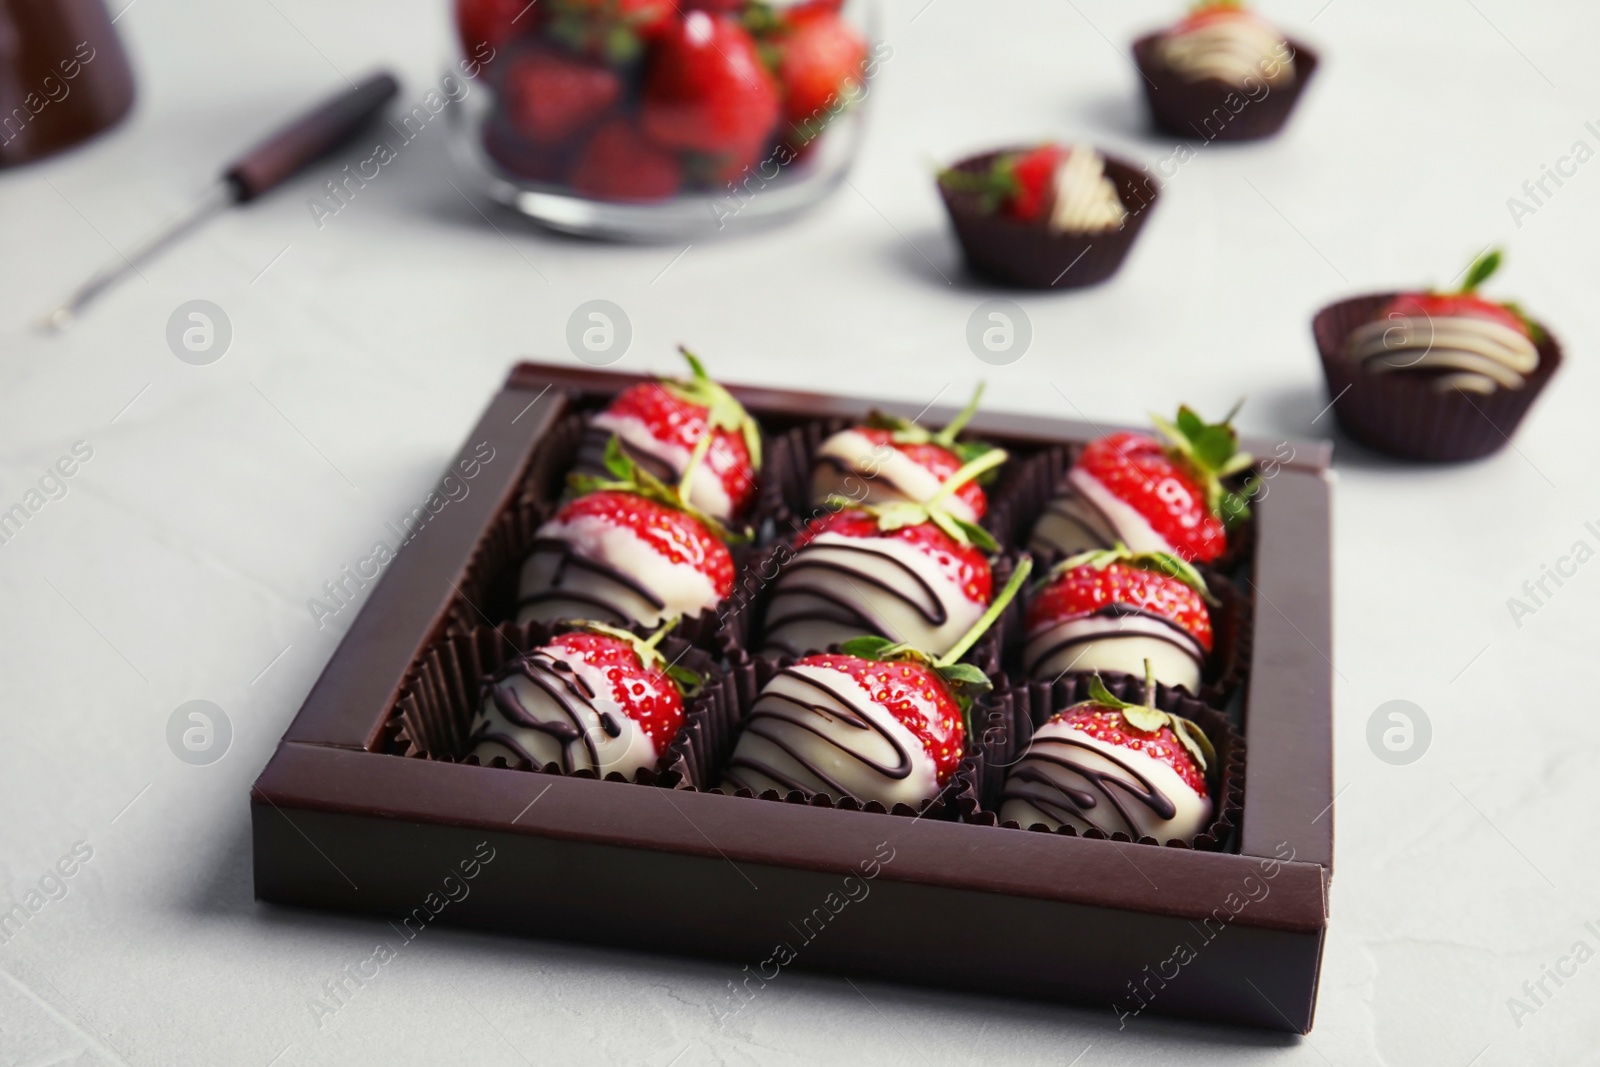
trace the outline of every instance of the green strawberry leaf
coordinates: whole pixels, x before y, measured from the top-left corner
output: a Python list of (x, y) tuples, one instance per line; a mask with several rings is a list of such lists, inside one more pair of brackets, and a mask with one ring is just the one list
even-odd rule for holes
[(896, 647), (896, 642), (877, 636), (862, 636), (850, 639), (840, 644), (840, 650), (843, 654), (862, 659), (877, 661), (883, 660), (888, 652)]
[(1502, 252), (1498, 249), (1492, 249), (1474, 261), (1468, 269), (1460, 292), (1464, 294), (1473, 293), (1498, 270), (1502, 262)]

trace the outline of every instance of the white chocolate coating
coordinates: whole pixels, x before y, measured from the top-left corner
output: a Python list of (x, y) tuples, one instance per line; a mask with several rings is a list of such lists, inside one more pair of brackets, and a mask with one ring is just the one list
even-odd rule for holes
[(1539, 364), (1538, 349), (1527, 336), (1499, 322), (1475, 316), (1419, 317), (1395, 316), (1365, 324), (1352, 332), (1346, 343), (1346, 357), (1361, 363), (1368, 373), (1402, 373), (1410, 371), (1451, 371), (1437, 376), (1432, 387), (1439, 392), (1458, 390), (1487, 396), (1501, 389), (1520, 389)]
[(1095, 149), (1086, 145), (1072, 145), (1053, 173), (1053, 202), (1048, 228), (1056, 232), (1091, 233), (1120, 228), (1124, 223), (1127, 213), (1114, 183), (1104, 172), (1105, 160)]
[(1178, 554), (1172, 545), (1134, 508), (1116, 496), (1092, 475), (1080, 469), (1074, 469), (1066, 476), (1071, 492), (1053, 500), (1036, 523), (1030, 539), (1030, 548), (1035, 551), (1055, 550), (1065, 555), (1072, 555), (1086, 550), (1111, 548), (1119, 539), (1135, 553), (1162, 552)]
[[(834, 495), (848, 497), (854, 504), (867, 505), (904, 501), (924, 502), (933, 496), (942, 484), (938, 477), (890, 445), (876, 443), (854, 430), (844, 430), (826, 439), (818, 449), (812, 484), (812, 503), (821, 504)], [(977, 518), (968, 504), (957, 495), (945, 499), (946, 510), (963, 521), (976, 522)]]
[(600, 622), (657, 624), (670, 615), (694, 616), (715, 606), (719, 599), (711, 579), (690, 563), (668, 560), (634, 532), (592, 515), (581, 515), (570, 521), (552, 519), (537, 530), (539, 542), (522, 567), (519, 587), (522, 600), (517, 622), (592, 619)]
[[(593, 425), (617, 436), (630, 451), (654, 458), (680, 476), (688, 464), (692, 454), (690, 449), (658, 439), (643, 421), (633, 416), (622, 416), (602, 411), (591, 420)], [(708, 462), (702, 461), (691, 476), (689, 491), (689, 503), (701, 511), (723, 521), (732, 521), (733, 503), (722, 480)], [(713, 442), (712, 449), (719, 447)]]
[(1141, 676), (1147, 660), (1157, 681), (1170, 687), (1182, 687), (1195, 695), (1199, 690), (1205, 653), (1199, 642), (1175, 626), (1144, 615), (1103, 616), (1091, 615), (1046, 626), (1028, 635), (1023, 658), (1031, 677), (1050, 682), (1068, 671), (1081, 672), (1115, 671)]
[[(1059, 718), (1038, 728), (1026, 753), (1008, 773), (1000, 820), (1016, 822), (1024, 828), (1040, 823), (1054, 829), (1067, 824), (1081, 833), (1095, 828), (1108, 835), (1121, 831), (1136, 839), (1148, 836), (1162, 842), (1173, 839), (1190, 841), (1208, 826), (1214, 809), (1209, 797), (1199, 794), (1167, 763), (1134, 749), (1115, 745), (1091, 736)], [(1163, 819), (1152, 806), (1137, 798), (1147, 785), (1173, 805), (1172, 817)], [(1050, 783), (1028, 780), (1038, 774)], [(1108, 777), (1104, 784), (1095, 780), (1100, 774)]]
[(1276, 87), (1291, 82), (1295, 76), (1295, 67), (1285, 40), (1275, 28), (1250, 12), (1239, 12), (1187, 29), (1175, 29), (1164, 35), (1159, 45), (1162, 62), (1191, 81), (1217, 79), (1237, 88), (1248, 88), (1257, 82)]
[[(578, 655), (564, 655), (562, 660), (593, 697), (588, 699), (569, 688), (560, 673), (549, 668), (537, 654), (525, 674), (515, 673), (498, 681), (486, 696), (473, 722), (472, 735), (476, 740), (471, 752), (485, 763), (500, 755), (512, 764), (526, 758), (538, 768), (554, 762), (568, 772), (590, 770), (603, 777), (614, 771), (630, 779), (640, 770), (655, 766), (660, 756), (647, 733), (624, 711), (615, 688), (603, 669), (595, 668)], [(558, 732), (534, 728), (526, 720), (546, 725)]]
[(960, 582), (917, 546), (894, 537), (848, 537), (825, 531), (806, 544), (780, 573), (766, 617), (767, 649), (797, 655), (818, 652), (854, 637), (869, 633), (905, 642), (936, 656), (945, 654), (981, 616), (987, 605), (968, 599)]
[[(779, 674), (763, 689), (740, 736), (721, 788), (730, 793), (743, 787), (757, 794), (771, 789), (783, 793), (793, 790), (879, 801), (888, 807), (900, 802), (914, 808), (939, 794), (936, 763), (916, 737), (848, 674), (815, 665), (796, 665)], [(938, 719), (938, 710), (930, 705), (926, 712), (930, 721)]]

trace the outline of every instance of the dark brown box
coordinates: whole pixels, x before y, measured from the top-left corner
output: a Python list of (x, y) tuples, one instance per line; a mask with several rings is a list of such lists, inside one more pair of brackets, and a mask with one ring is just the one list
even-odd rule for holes
[[(385, 732), (410, 671), (459, 606), (458, 584), (484, 532), (514, 498), (527, 463), (562, 415), (641, 379), (600, 371), (521, 364), (485, 412), (462, 455), (484, 440), (497, 450), (467, 496), (443, 509), (390, 564), (252, 790), (255, 890), (264, 901), (479, 926), (510, 932), (732, 959), (732, 981), (751, 990), (785, 963), (980, 992), (1080, 1002), (1118, 1014), (1124, 1026), (1145, 1010), (1296, 1032), (1311, 1028), (1326, 925), (1332, 848), (1330, 544), (1326, 446), (1302, 446), (1273, 473), (1258, 508), (1250, 589), (1258, 599), (1251, 670), (1244, 700), (1248, 788), (1232, 853), (1077, 837), (404, 757), (387, 751)], [(807, 419), (861, 415), (870, 401), (734, 386), (733, 392), (776, 433)], [(1020, 451), (1090, 439), (1105, 431), (1076, 422), (990, 413), (977, 418), (974, 432)], [(459, 900), (442, 898), (444, 877), (492, 848), (494, 857)], [(937, 409), (926, 417), (934, 426), (953, 412)], [(915, 415), (907, 404), (884, 403), (884, 409)]]

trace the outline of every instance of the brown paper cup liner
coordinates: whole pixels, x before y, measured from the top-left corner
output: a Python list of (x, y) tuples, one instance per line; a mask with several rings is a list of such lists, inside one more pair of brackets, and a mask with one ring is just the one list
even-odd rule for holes
[[(1199, 693), (1189, 693), (1185, 687), (1171, 687), (1175, 690), (1217, 708), (1225, 708), (1234, 695), (1241, 690), (1248, 678), (1253, 646), (1254, 600), (1231, 580), (1210, 566), (1198, 565), (1199, 570), (1217, 604), (1209, 607), (1214, 639), (1212, 652), (1204, 665)], [(1004, 661), (1009, 678), (1026, 679), (1023, 651), (1026, 644), (1025, 605), (1018, 605), (1018, 611), (1005, 635)], [(1063, 557), (1055, 552), (1035, 555), (1036, 575), (1046, 574)], [(1129, 678), (1137, 683), (1143, 678), (1131, 672), (1099, 671), (1104, 679)], [(1092, 676), (1096, 671), (1069, 671), (1063, 677)]]
[[(939, 795), (915, 808), (902, 803), (889, 808), (877, 801), (862, 801), (851, 796), (835, 797), (825, 793), (809, 793), (797, 790), (785, 793), (769, 790), (757, 795), (744, 788), (728, 794), (719, 784), (722, 769), (731, 757), (738, 740), (738, 731), (735, 727), (720, 738), (721, 746), (715, 752), (716, 773), (710, 786), (699, 790), (742, 798), (805, 805), (811, 807), (930, 819), (952, 819), (955, 814), (953, 799), (962, 782), (959, 769)], [(742, 723), (762, 690), (780, 671), (794, 662), (791, 657), (776, 660), (748, 659), (736, 663), (722, 675), (721, 684), (725, 688), (724, 704), (737, 708), (736, 722)]]
[[(1104, 282), (1118, 271), (1158, 199), (1158, 182), (1147, 172), (1123, 160), (1106, 156), (1106, 175), (1111, 178), (1129, 214), (1121, 228), (1095, 233), (1055, 233), (1042, 224), (1019, 222), (982, 209), (981, 198), (977, 193), (949, 190), (941, 181), (939, 189), (969, 267), (976, 275), (1004, 285), (1035, 289), (1076, 289)], [(956, 164), (953, 169), (970, 173), (983, 173), (997, 156), (1010, 149), (975, 155)]]
[[(1075, 675), (1052, 684), (1032, 683), (995, 692), (980, 708), (981, 740), (968, 762), (954, 799), (962, 821), (987, 826), (1022, 829), (1016, 821), (1001, 821), (998, 815), (1006, 773), (1025, 753), (1035, 730), (1056, 714), (1087, 698), (1089, 678)], [(1243, 738), (1225, 715), (1179, 691), (1157, 686), (1157, 707), (1196, 722), (1211, 740), (1218, 758), (1208, 777), (1215, 813), (1212, 823), (1192, 842), (1141, 838), (1138, 843), (1210, 851), (1231, 850), (1233, 830), (1239, 825), (1244, 799), (1245, 751)], [(1107, 690), (1130, 703), (1143, 701), (1143, 683), (1128, 676), (1105, 676)], [(1039, 824), (1026, 830), (1105, 840), (1098, 830), (1080, 835), (1068, 826), (1052, 831)], [(1128, 835), (1118, 832), (1110, 840), (1132, 841)]]
[[(1053, 498), (1068, 491), (1066, 477), (1082, 447), (1061, 445), (1047, 448), (1020, 463), (1014, 479), (1006, 483), (1005, 492), (992, 499), (989, 521), (998, 540), (1022, 549), (1028, 548), (1034, 526)], [(1228, 531), (1228, 543), (1224, 554), (1208, 566), (1214, 571), (1226, 575), (1234, 575), (1254, 557), (1255, 519), (1249, 516)], [(1228, 480), (1230, 487), (1240, 488), (1248, 473)], [(1043, 567), (1045, 560), (1036, 561)]]
[(1435, 392), (1427, 376), (1402, 373), (1369, 374), (1345, 356), (1345, 341), (1356, 328), (1373, 320), (1383, 306), (1399, 294), (1389, 293), (1352, 298), (1323, 308), (1311, 322), (1336, 416), (1343, 430), (1363, 445), (1396, 458), (1426, 462), (1457, 462), (1485, 457), (1503, 448), (1563, 360), (1561, 345), (1547, 330), (1538, 348), (1539, 364), (1520, 389), (1501, 389), (1487, 396), (1473, 396), (1459, 391)]
[[(550, 774), (564, 774), (557, 763), (536, 767), (524, 759), (509, 763), (501, 756), (481, 765), (478, 756), (465, 753), (472, 720), (483, 699), (486, 685), (512, 660), (548, 642), (562, 627), (533, 623), (477, 628), (467, 633), (443, 636), (428, 649), (405, 682), (390, 716), (385, 747), (389, 752), (411, 758), (520, 769)], [(726, 731), (727, 710), (720, 675), (709, 654), (674, 636), (667, 636), (659, 646), (666, 658), (702, 675), (708, 682), (701, 694), (686, 701), (686, 723), (653, 768), (641, 769), (631, 781), (674, 788), (706, 782), (706, 738)], [(629, 781), (618, 772), (605, 775), (607, 781)], [(593, 771), (572, 772), (575, 777), (597, 777)]]
[[(1318, 66), (1318, 54), (1299, 42), (1289, 39), (1296, 68), (1296, 78), (1286, 86), (1271, 89), (1261, 100), (1251, 101), (1243, 90), (1217, 79), (1188, 80), (1161, 61), (1156, 46), (1163, 33), (1144, 35), (1132, 45), (1153, 123), (1158, 127), (1180, 137), (1213, 141), (1236, 142), (1265, 138), (1277, 133), (1284, 125)], [(1245, 100), (1244, 106), (1236, 112), (1228, 105), (1232, 101)]]
[(567, 476), (578, 461), (587, 425), (587, 416), (583, 414), (572, 414), (561, 418), (532, 457), (515, 494), (517, 501), (548, 504), (563, 500), (567, 495)]

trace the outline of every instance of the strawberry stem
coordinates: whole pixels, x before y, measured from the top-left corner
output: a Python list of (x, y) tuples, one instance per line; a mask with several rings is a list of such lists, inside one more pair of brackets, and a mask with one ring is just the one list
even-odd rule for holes
[(995, 622), (1011, 603), (1032, 571), (1033, 561), (1031, 556), (1024, 555), (1019, 561), (1015, 570), (1006, 585), (984, 613), (945, 655), (934, 661), (935, 668), (947, 667), (954, 664), (973, 647)]
[(986, 383), (980, 382), (968, 404), (941, 430), (931, 438), (932, 442), (948, 449), (953, 447), (955, 439), (976, 414), (986, 387)]
[(1491, 249), (1473, 262), (1467, 270), (1463, 285), (1458, 291), (1461, 295), (1474, 294), (1481, 285), (1494, 275), (1501, 265), (1503, 257), (1500, 249)]
[(999, 466), (1008, 458), (1008, 454), (1002, 449), (995, 448), (966, 463), (942, 483), (937, 491), (929, 497), (924, 506), (932, 508), (941, 504), (961, 487), (986, 472)]

